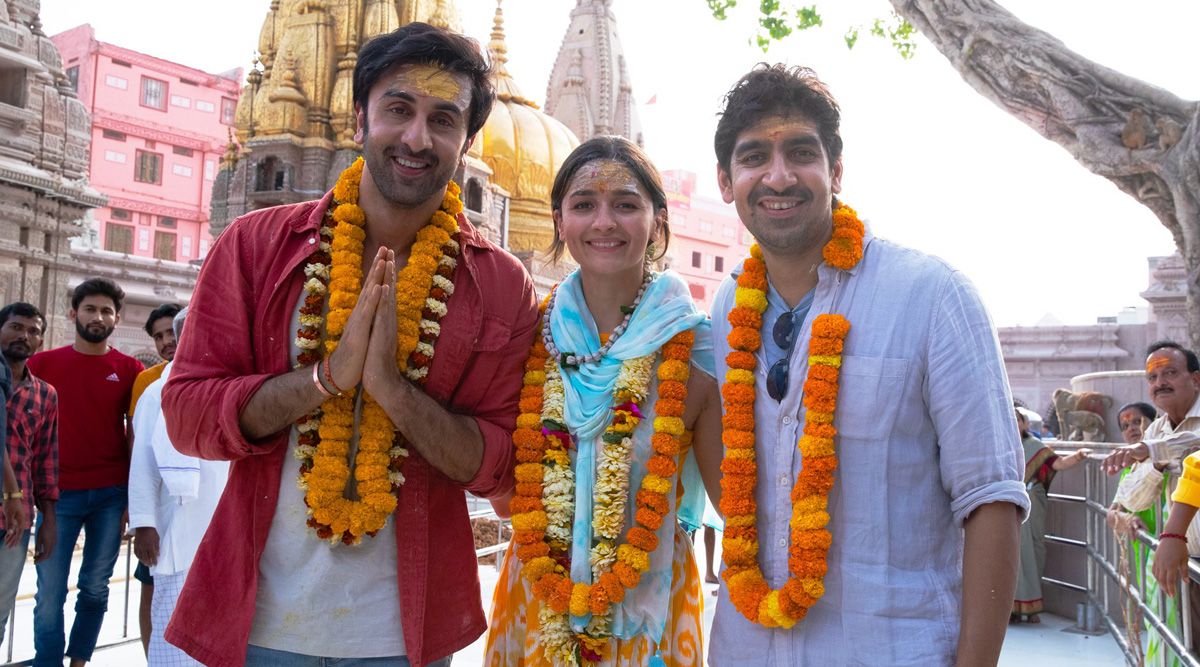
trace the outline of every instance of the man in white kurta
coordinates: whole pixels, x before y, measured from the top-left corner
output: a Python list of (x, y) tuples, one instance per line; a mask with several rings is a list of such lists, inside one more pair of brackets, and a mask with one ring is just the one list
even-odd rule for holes
[[(168, 437), (161, 409), (161, 393), (172, 367), (168, 364), (161, 377), (146, 389), (136, 407), (134, 424), (135, 436), (128, 489), (130, 528), (137, 532), (136, 547), (138, 558), (150, 566), (155, 582), (151, 611), (152, 630), (147, 658), (150, 666), (191, 666), (200, 664), (177, 648), (166, 643), (163, 636), (195, 554), (223, 491), (228, 475), (228, 462), (203, 460), (184, 455), (175, 450)], [(186, 309), (176, 317), (175, 325), (178, 334), (186, 314)]]

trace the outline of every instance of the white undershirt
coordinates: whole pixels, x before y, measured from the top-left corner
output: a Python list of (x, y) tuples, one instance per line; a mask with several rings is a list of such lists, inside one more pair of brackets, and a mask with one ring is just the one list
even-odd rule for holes
[[(358, 546), (332, 546), (308, 527), (303, 491), (297, 486), (299, 462), (294, 455), (297, 444), (297, 430), (291, 429), (275, 514), (260, 562), (256, 608), (249, 643), (260, 647), (313, 656), (340, 658), (361, 658), (405, 655), (397, 578), (397, 549), (392, 516), (375, 537), (365, 537)], [(303, 302), (303, 291), (290, 330), (295, 332), (299, 325), (299, 307)], [(297, 352), (293, 341), (291, 352), (293, 359)]]

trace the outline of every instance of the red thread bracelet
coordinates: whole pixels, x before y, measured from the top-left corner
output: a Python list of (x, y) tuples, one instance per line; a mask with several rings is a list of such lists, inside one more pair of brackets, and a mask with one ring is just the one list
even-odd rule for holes
[(1167, 538), (1171, 538), (1175, 539), (1180, 540), (1186, 543), (1188, 540), (1187, 536), (1183, 534), (1173, 533), (1168, 533), (1164, 532), (1159, 535), (1160, 540)]
[(322, 373), (328, 387), (332, 389), (336, 396), (342, 396), (343, 391), (336, 383), (333, 379), (330, 367), (329, 358), (325, 358), (318, 362), (324, 367)]

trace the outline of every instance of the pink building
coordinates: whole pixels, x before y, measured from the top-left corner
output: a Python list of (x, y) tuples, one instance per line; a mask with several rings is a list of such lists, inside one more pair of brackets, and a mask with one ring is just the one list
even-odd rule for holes
[(670, 214), (671, 240), (668, 255), (668, 266), (682, 275), (689, 283), (693, 297), (701, 309), (707, 312), (721, 282), (748, 253), (752, 238), (742, 225), (733, 207), (721, 201), (695, 195), (696, 173), (679, 170), (670, 170), (662, 173)]
[(109, 251), (169, 261), (186, 262), (203, 258), (212, 242), (209, 226), (211, 192), (219, 161), (228, 142), (241, 82), (241, 69), (216, 75), (96, 40), (92, 26), (85, 24), (51, 37), (62, 55), (64, 70), (92, 118), (92, 138), (89, 173), (91, 185), (109, 198), (108, 206), (95, 210), (99, 247)]

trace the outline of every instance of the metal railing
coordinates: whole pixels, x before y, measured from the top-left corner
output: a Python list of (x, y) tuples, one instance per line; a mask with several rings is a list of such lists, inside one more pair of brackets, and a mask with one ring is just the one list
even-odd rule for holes
[[(120, 639), (96, 645), (96, 651), (121, 646), (141, 640), (140, 629), (135, 627), (135, 633), (130, 635), (130, 617), (131, 597), (130, 592), (134, 562), (131, 538), (127, 537), (123, 539), (124, 559), (124, 579), (115, 578), (110, 580), (110, 592), (115, 585), (124, 584), (123, 604), (121, 613), (122, 623), (122, 631)], [(509, 542), (503, 535), (505, 526), (510, 524), (509, 519), (500, 519), (487, 503), (470, 503), (474, 508), (469, 513), (469, 519), (492, 519), (497, 521), (496, 544), (483, 547), (476, 550), (476, 559), (493, 554), (502, 554), (508, 547)], [(32, 664), (32, 657), (14, 662), (14, 643), (17, 626), (16, 619), (16, 605), (10, 614), (5, 638), (6, 650), (6, 661), (0, 667), (24, 667)], [(496, 556), (495, 566), (498, 571), (502, 565), (502, 557)], [(18, 601), (27, 600), (32, 594), (18, 596)], [(32, 568), (32, 563), (27, 561), (26, 565)], [(68, 592), (76, 590), (73, 585)], [(32, 626), (28, 631), (32, 634)]]
[[(1156, 537), (1139, 528), (1129, 539), (1120, 539), (1105, 521), (1118, 484), (1118, 477), (1106, 475), (1101, 466), (1104, 457), (1118, 445), (1099, 443), (1049, 441), (1048, 445), (1059, 451), (1069, 451), (1084, 447), (1094, 450), (1084, 466), (1084, 496), (1049, 493), (1052, 502), (1082, 505), (1085, 509), (1085, 540), (1081, 541), (1054, 535), (1047, 535), (1048, 541), (1084, 550), (1086, 557), (1086, 582), (1082, 585), (1043, 577), (1044, 583), (1079, 592), (1086, 596), (1087, 606), (1080, 615), (1080, 625), (1090, 625), (1092, 616), (1096, 615), (1121, 649), (1129, 665), (1140, 667), (1145, 664), (1145, 643), (1141, 638), (1156, 638), (1161, 651), (1163, 663), (1200, 667), (1200, 658), (1188, 650), (1194, 632), (1200, 629), (1191, 627), (1188, 587), (1200, 585), (1200, 566), (1194, 558), (1189, 560), (1188, 566), (1191, 582), (1181, 577), (1175, 598), (1168, 597), (1160, 586), (1152, 595), (1147, 592), (1147, 583), (1152, 574), (1148, 571), (1136, 572), (1139, 565), (1134, 549), (1134, 544), (1142, 544), (1144, 550), (1151, 552), (1159, 545)], [(1163, 527), (1163, 503), (1156, 502), (1153, 507), (1156, 526)], [(1178, 474), (1172, 470), (1168, 488), (1173, 489)], [(1112, 600), (1110, 583), (1115, 585), (1120, 599)], [(1120, 618), (1113, 618), (1116, 607), (1122, 611)], [(1127, 628), (1126, 619), (1137, 626)], [(1175, 611), (1173, 622), (1168, 609)]]

